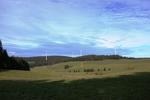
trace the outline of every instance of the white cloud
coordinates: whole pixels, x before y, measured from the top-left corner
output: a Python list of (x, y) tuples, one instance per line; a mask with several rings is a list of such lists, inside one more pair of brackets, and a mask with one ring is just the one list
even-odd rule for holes
[(23, 40), (18, 39), (14, 39), (10, 38), (12, 39), (6, 39), (3, 44), (5, 45), (3, 46), (14, 47), (21, 49), (29, 49), (36, 48), (41, 44), (36, 43), (35, 41)]
[(53, 43), (62, 44), (67, 44), (65, 42), (57, 40), (56, 40), (52, 42), (55, 42)]
[(11, 56), (13, 56), (17, 54), (16, 52), (10, 51), (7, 53)]
[(107, 34), (104, 36), (105, 35), (101, 36), (98, 36), (100, 37), (96, 39), (95, 42), (95, 46), (99, 47), (114, 48), (116, 47), (129, 48), (139, 47), (145, 45), (149, 45), (150, 43), (150, 38), (149, 40), (150, 36), (149, 35), (136, 33), (135, 35), (135, 32), (132, 36), (132, 33), (130, 36), (130, 34), (122, 36), (122, 34)]

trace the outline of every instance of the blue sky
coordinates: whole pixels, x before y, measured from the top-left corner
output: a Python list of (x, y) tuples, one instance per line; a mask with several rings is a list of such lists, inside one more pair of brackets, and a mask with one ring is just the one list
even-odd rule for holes
[(126, 56), (139, 57), (150, 57), (150, 15), (150, 0), (0, 0), (0, 38), (3, 42), (4, 46), (8, 51), (10, 55), (23, 56), (30, 56), (45, 55), (46, 51), (50, 55), (60, 55), (77, 56), (80, 54), (80, 50), (82, 50), (84, 54), (114, 54), (116, 48), (116, 53), (122, 55)]

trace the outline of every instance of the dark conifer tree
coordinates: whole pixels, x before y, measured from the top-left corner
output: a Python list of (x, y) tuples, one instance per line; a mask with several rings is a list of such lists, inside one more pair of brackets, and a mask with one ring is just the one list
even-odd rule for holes
[(0, 53), (3, 49), (3, 48), (1, 40), (0, 41)]
[(13, 57), (9, 57), (7, 52), (4, 48), (3, 50), (3, 46), (1, 40), (0, 41), (0, 69), (9, 69), (24, 70), (30, 70), (30, 67), (28, 63), (24, 60), (20, 58), (16, 59), (18, 58)]
[(1, 69), (3, 65), (4, 67), (3, 55), (3, 49), (1, 39), (0, 41), (0, 67)]

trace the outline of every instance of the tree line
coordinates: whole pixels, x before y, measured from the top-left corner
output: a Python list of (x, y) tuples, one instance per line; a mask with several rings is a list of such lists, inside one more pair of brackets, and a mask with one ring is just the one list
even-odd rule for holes
[(28, 61), (26, 61), (21, 58), (9, 57), (8, 53), (7, 53), (6, 49), (3, 49), (2, 41), (0, 39), (0, 70), (7, 70), (11, 69), (20, 70), (28, 70), (29, 72), (30, 68), (30, 67), (28, 63), (26, 62)]
[(117, 59), (115, 60), (124, 59), (135, 59), (133, 58), (125, 57), (118, 55), (83, 55), (85, 56), (75, 57), (59, 56), (48, 56), (46, 61), (44, 56), (32, 57), (26, 57), (22, 58), (24, 59), (29, 63), (31, 67), (40, 66), (47, 65), (51, 65), (64, 62), (68, 62), (73, 61), (71, 62), (78, 61), (100, 61), (108, 59)]

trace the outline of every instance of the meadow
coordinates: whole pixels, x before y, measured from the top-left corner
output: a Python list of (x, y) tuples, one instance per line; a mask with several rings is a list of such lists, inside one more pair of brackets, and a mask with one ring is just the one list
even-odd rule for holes
[(11, 100), (9, 99), (17, 100), (21, 100), (19, 99), (26, 100), (150, 100), (150, 89), (149, 85), (150, 81), (150, 59), (122, 59), (120, 60), (113, 60), (91, 61), (83, 61), (69, 62), (61, 63), (49, 66), (49, 65), (45, 66), (32, 68), (31, 71), (19, 71), (15, 70), (7, 71), (0, 72), (0, 100)]

